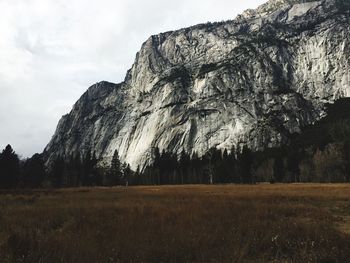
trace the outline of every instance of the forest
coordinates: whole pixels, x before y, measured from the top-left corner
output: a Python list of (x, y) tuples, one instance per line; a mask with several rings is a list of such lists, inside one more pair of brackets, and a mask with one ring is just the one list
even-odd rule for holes
[(48, 187), (52, 188), (90, 186), (141, 185), (201, 184), (253, 184), (261, 182), (280, 183), (310, 182), (331, 183), (342, 183), (350, 181), (350, 99), (342, 99), (327, 107), (327, 116), (314, 124), (304, 128), (300, 134), (293, 134), (289, 145), (257, 152), (253, 152), (247, 147), (227, 149), (223, 150), (211, 149), (204, 156), (200, 157), (195, 153), (190, 154), (183, 152), (179, 155), (160, 150), (156, 147), (153, 151), (154, 162), (149, 166), (133, 171), (129, 165), (121, 162), (117, 150), (113, 156), (112, 161), (109, 167), (99, 167), (95, 153), (89, 152), (85, 155), (61, 156), (55, 159), (49, 167), (46, 167), (42, 154), (35, 154), (30, 158), (21, 160), (9, 144), (0, 154), (0, 188), (8, 189), (15, 188), (33, 188)]

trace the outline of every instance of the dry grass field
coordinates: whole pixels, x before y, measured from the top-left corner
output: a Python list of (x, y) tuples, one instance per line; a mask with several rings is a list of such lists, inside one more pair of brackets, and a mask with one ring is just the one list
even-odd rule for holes
[(181, 186), (110, 188), (88, 188), (76, 189), (5, 192), (0, 192), (0, 262), (244, 262), (350, 262), (350, 185), (318, 185), (314, 184), (286, 185), (266, 185), (248, 186)]

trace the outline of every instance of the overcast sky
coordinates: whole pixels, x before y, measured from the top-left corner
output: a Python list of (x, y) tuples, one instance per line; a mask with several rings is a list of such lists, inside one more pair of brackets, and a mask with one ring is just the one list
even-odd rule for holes
[(131, 67), (136, 53), (144, 42), (150, 35), (209, 21), (218, 21), (232, 19), (246, 9), (256, 7), (266, 0), (178, 0), (174, 1), (154, 0), (0, 0), (0, 150), (10, 143), (21, 157), (27, 157), (36, 152), (42, 152), (55, 130), (57, 123), (61, 116), (69, 112), (75, 102), (89, 86), (102, 80), (118, 83), (123, 80), (127, 70)]

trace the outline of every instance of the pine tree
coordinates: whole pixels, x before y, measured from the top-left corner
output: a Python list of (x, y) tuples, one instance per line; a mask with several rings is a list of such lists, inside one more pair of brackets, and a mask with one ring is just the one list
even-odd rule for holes
[(221, 177), (222, 183), (230, 183), (230, 162), (229, 155), (227, 149), (225, 149), (222, 156), (222, 172)]
[(91, 163), (91, 172), (93, 176), (92, 179), (92, 184), (96, 186), (102, 185), (102, 176), (97, 166), (98, 162), (95, 151), (92, 156)]
[(123, 179), (122, 168), (121, 161), (120, 163), (119, 155), (117, 150), (116, 149), (113, 155), (109, 173), (109, 180), (108, 184), (110, 185), (114, 185), (121, 184)]
[(41, 155), (39, 154), (34, 154), (30, 159), (26, 160), (23, 166), (23, 180), (24, 186), (36, 188), (41, 186), (44, 180), (45, 176), (45, 167), (44, 162)]
[(161, 161), (162, 155), (161, 157), (160, 151), (158, 147), (157, 146), (154, 150), (154, 158), (153, 169), (153, 174), (157, 184), (159, 185), (161, 181), (160, 175), (161, 171), (161, 165), (162, 159)]
[(214, 183), (213, 182), (213, 172), (212, 159), (213, 149), (210, 149), (203, 157), (202, 155), (201, 161), (203, 169), (202, 178), (203, 176), (203, 183), (210, 184)]
[(179, 167), (180, 167), (179, 171), (180, 175), (180, 183), (183, 184), (187, 184), (188, 182), (189, 175), (190, 171), (190, 167), (191, 159), (189, 155), (183, 150), (180, 157)]
[(64, 157), (58, 156), (54, 161), (52, 166), (51, 175), (51, 182), (53, 187), (62, 187), (64, 182), (64, 177), (63, 179), (65, 167)]
[(191, 172), (190, 176), (189, 183), (196, 184), (201, 184), (204, 182), (203, 177), (204, 172), (201, 157), (200, 159), (197, 153), (198, 152), (194, 152), (191, 158), (191, 165), (190, 163), (191, 168)]
[(0, 188), (14, 188), (18, 186), (19, 182), (19, 177), (20, 173), (19, 166), (19, 158), (10, 145), (7, 145), (0, 155)]
[(230, 153), (228, 156), (228, 161), (227, 159), (228, 164), (229, 176), (228, 182), (233, 183), (238, 183), (240, 182), (237, 170), (238, 168), (238, 166), (236, 156), (236, 151), (235, 146), (232, 146)]
[(224, 183), (224, 179), (225, 173), (224, 168), (223, 155), (221, 151), (221, 150), (214, 148), (212, 150), (211, 158), (211, 162), (213, 178), (213, 183)]
[(345, 165), (344, 169), (347, 183), (348, 182), (350, 182), (350, 144), (347, 140), (344, 145), (344, 159)]
[(90, 150), (88, 150), (85, 155), (83, 159), (82, 166), (82, 185), (85, 186), (91, 186), (91, 176), (92, 178), (91, 172), (92, 168), (91, 167), (91, 154)]
[(123, 176), (124, 180), (127, 185), (132, 181), (133, 173), (130, 167), (130, 165), (125, 163), (124, 165), (123, 172)]
[(73, 168), (73, 175), (72, 173), (73, 178), (72, 181), (74, 186), (78, 186), (82, 184), (82, 163), (80, 154), (79, 153), (75, 155), (73, 159), (72, 170)]
[(142, 175), (140, 171), (140, 166), (138, 166), (136, 171), (133, 175), (132, 177), (132, 181), (130, 183), (133, 185), (139, 185), (141, 184), (141, 180), (140, 178)]
[(285, 174), (284, 163), (283, 164), (283, 159), (279, 154), (275, 159), (273, 169), (274, 179), (278, 182), (282, 182)]
[(74, 164), (74, 154), (71, 154), (70, 158), (69, 159), (67, 165), (66, 163), (67, 175), (67, 185), (71, 187), (71, 186), (75, 186), (76, 178), (76, 176)]
[(241, 183), (245, 183), (245, 184), (249, 183), (253, 183), (252, 170), (251, 172), (253, 158), (251, 150), (246, 146), (244, 146), (241, 153), (238, 156), (238, 162), (240, 170), (241, 178)]
[(301, 158), (300, 153), (298, 153), (298, 151), (293, 148), (291, 148), (287, 157), (287, 168), (291, 175), (290, 181), (295, 182), (300, 182), (300, 175), (299, 162), (299, 158)]

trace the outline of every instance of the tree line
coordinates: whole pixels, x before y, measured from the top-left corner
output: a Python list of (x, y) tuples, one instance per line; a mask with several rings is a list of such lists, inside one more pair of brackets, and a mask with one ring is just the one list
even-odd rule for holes
[(197, 153), (189, 154), (184, 151), (179, 155), (164, 151), (160, 153), (159, 149), (155, 147), (154, 154), (154, 162), (150, 165), (146, 167), (142, 173), (135, 173), (140, 176), (132, 178), (131, 184), (154, 184), (158, 185), (171, 184), (209, 184), (232, 183), (255, 183), (251, 168), (253, 153), (247, 147), (243, 147), (241, 151), (236, 151), (234, 147), (230, 151), (226, 150), (222, 151), (214, 148), (210, 149), (204, 156), (199, 157)]
[[(110, 166), (102, 168), (98, 166), (98, 160), (95, 155), (88, 153), (82, 157), (78, 155), (72, 155), (68, 158), (57, 157), (48, 170), (46, 168), (41, 154), (35, 154), (31, 158), (21, 161), (9, 144), (0, 155), (0, 188), (11, 189), (11, 188), (68, 187), (93, 186), (140, 185), (202, 184), (253, 184), (259, 182), (268, 182), (272, 183), (279, 182), (289, 183), (296, 182), (350, 182), (350, 145), (349, 143), (347, 155), (341, 156), (328, 160), (321, 158), (322, 154), (332, 155), (336, 148), (322, 150), (318, 148), (310, 155), (310, 149), (303, 150), (286, 147), (270, 149), (260, 152), (254, 152), (245, 146), (241, 149), (219, 150), (214, 148), (207, 152), (204, 156), (200, 157), (195, 153), (191, 155), (183, 151), (180, 156), (165, 151), (160, 152), (158, 148), (154, 148), (154, 162), (142, 169), (132, 170), (128, 164), (121, 162), (117, 151), (115, 151)], [(309, 160), (320, 159), (321, 168)]]
[(68, 187), (91, 186), (140, 185), (189, 184), (230, 183), (253, 183), (254, 179), (251, 173), (252, 153), (246, 146), (241, 152), (235, 155), (236, 150), (232, 149), (230, 154), (227, 150), (223, 152), (212, 148), (208, 153), (201, 158), (195, 153), (191, 156), (185, 152), (181, 153), (180, 158), (175, 154), (163, 151), (161, 154), (157, 147), (154, 151), (154, 162), (140, 171), (139, 167), (136, 172), (132, 170), (129, 165), (120, 161), (118, 151), (114, 152), (110, 166), (102, 168), (98, 166), (98, 160), (95, 154), (88, 152), (82, 157), (78, 154), (65, 158), (60, 156), (55, 159), (47, 170), (42, 155), (36, 154), (25, 160), (20, 160), (18, 156), (9, 144), (0, 155), (0, 188), (8, 188)]
[(67, 158), (62, 156), (56, 157), (51, 164), (46, 168), (42, 154), (35, 154), (30, 158), (21, 161), (16, 153), (12, 148), (11, 145), (7, 145), (4, 150), (0, 153), (0, 189), (31, 188), (50, 187), (54, 188), (67, 187), (92, 186), (110, 186), (127, 184), (127, 178), (131, 178), (132, 171), (129, 165), (121, 162), (117, 150), (113, 156), (112, 161), (110, 166), (106, 168), (102, 168), (98, 166), (98, 160), (94, 153), (88, 152), (82, 156), (79, 154), (73, 154)]

